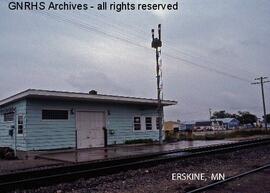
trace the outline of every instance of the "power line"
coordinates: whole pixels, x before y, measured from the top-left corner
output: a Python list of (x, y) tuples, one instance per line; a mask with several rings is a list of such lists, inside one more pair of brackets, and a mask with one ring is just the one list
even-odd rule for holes
[[(43, 12), (37, 12), (44, 15), (55, 19), (61, 22), (63, 22), (71, 24), (79, 28), (89, 32), (95, 32), (99, 34), (101, 34), (113, 39), (127, 43), (134, 46), (140, 47), (149, 50), (151, 49), (146, 44), (142, 44), (135, 42), (127, 37), (120, 37), (107, 32), (96, 27), (90, 26), (89, 24), (76, 21), (73, 20), (66, 17), (54, 14), (45, 11)], [(220, 70), (214, 68), (199, 64), (189, 60), (175, 56), (165, 52), (164, 51), (163, 55), (173, 59), (176, 60), (189, 64), (214, 73), (228, 77), (242, 81), (247, 82), (249, 82), (249, 80)], [(7, 0), (7, 2), (11, 2), (9, 1)]]
[[(89, 31), (94, 31), (98, 33), (100, 33), (106, 36), (123, 42), (136, 46), (149, 50), (148, 46), (137, 43), (127, 38), (125, 38), (113, 35), (97, 28), (90, 26), (87, 24), (80, 23), (64, 17), (49, 13), (42, 12), (42, 14), (53, 18), (59, 21), (63, 21), (64, 22), (69, 23), (78, 27), (84, 30)], [(214, 68), (209, 67), (190, 61), (189, 60), (174, 56), (170, 54), (165, 52), (163, 55), (173, 59), (187, 63), (200, 68), (206, 70), (225, 76), (239, 80), (247, 82), (250, 80), (242, 78), (238, 76), (230, 74), (226, 72), (221, 71)]]
[(189, 64), (200, 68), (206, 70), (219, 74), (225, 76), (235, 79), (246, 82), (249, 82), (249, 80), (232, 74), (218, 70), (214, 68), (209, 67), (199, 64), (196, 63), (179, 57), (175, 56), (165, 53), (166, 54), (162, 54), (164, 55), (177, 60), (185, 62)]
[[(137, 38), (135, 39), (139, 38), (144, 41), (146, 40), (145, 38), (147, 33), (146, 32), (146, 31), (141, 30), (139, 31), (135, 29), (134, 30), (134, 26), (129, 24), (127, 28), (123, 28), (122, 26), (118, 25), (114, 22), (108, 22), (104, 19), (103, 19), (99, 16), (94, 15), (92, 14), (88, 14), (84, 12), (80, 12), (85, 14), (82, 15), (85, 15), (90, 16), (96, 18), (92, 20), (96, 21), (94, 20), (99, 20), (98, 24), (102, 23), (106, 25), (103, 25), (107, 27), (109, 26), (114, 29), (118, 30), (118, 34), (120, 29), (120, 32), (127, 31), (128, 33), (128, 35), (132, 35), (133, 36)], [(126, 24), (123, 22), (122, 22), (122, 23)], [(112, 19), (111, 17), (110, 19)], [(125, 35), (127, 35), (126, 33)]]
[(104, 35), (111, 38), (122, 41), (129, 44), (140, 47), (148, 49), (149, 48), (145, 46), (131, 41), (131, 40), (121, 37), (113, 35), (97, 28), (92, 26), (71, 20), (72, 19), (65, 18), (61, 16), (55, 15), (57, 14), (53, 14), (46, 12), (41, 12), (41, 14), (48, 16), (55, 19), (59, 21), (62, 21), (71, 24), (80, 28), (87, 31), (93, 31)]
[[(141, 27), (137, 25), (132, 25), (129, 23), (128, 23), (121, 21), (121, 24), (127, 26), (127, 28), (123, 28), (115, 23), (116, 22), (106, 22), (103, 18), (103, 21), (101, 18), (91, 14), (87, 14), (87, 15), (92, 16), (94, 16), (101, 21), (113, 27), (113, 28), (117, 28), (121, 30), (121, 28), (126, 31), (127, 29), (129, 32), (129, 34), (133, 34), (137, 39), (138, 37), (144, 41), (146, 41), (145, 39), (147, 32)], [(171, 45), (168, 45), (168, 43), (170, 44), (174, 44), (175, 42), (174, 40), (170, 39), (167, 36), (166, 41), (166, 47), (179, 53), (185, 56), (193, 58), (202, 59), (208, 63), (214, 64), (215, 65), (217, 63), (205, 58), (205, 56), (199, 55), (198, 54), (198, 53), (195, 54), (190, 51), (184, 50), (186, 51), (183, 51), (176, 47)], [(225, 63), (221, 63), (227, 66), (229, 65), (231, 66), (235, 69), (237, 66), (239, 70), (244, 71), (250, 74), (255, 74), (251, 72), (244, 68), (239, 68), (239, 66), (229, 64)], [(136, 31), (138, 33), (133, 33)], [(103, 16), (106, 18), (104, 14)], [(111, 17), (110, 19), (112, 19)]]
[[(145, 30), (141, 27), (137, 25), (132, 25), (129, 23), (128, 23), (121, 21), (120, 23), (125, 26), (127, 26), (127, 28), (124, 28), (116, 24), (116, 22), (108, 22), (103, 19), (92, 14), (87, 13), (83, 15), (85, 15), (94, 17), (102, 22), (106, 24), (106, 26), (110, 26), (115, 29), (117, 30), (121, 30), (121, 32), (120, 33), (125, 30), (125, 31), (129, 31), (128, 34), (133, 36), (136, 37), (136, 42), (138, 38), (139, 38), (145, 42), (145, 41), (149, 41), (145, 39), (146, 35), (143, 34), (147, 34)], [(200, 55), (199, 56), (197, 52), (195, 55), (191, 52), (183, 51), (176, 47), (169, 44), (174, 44), (175, 42), (167, 37), (166, 40), (166, 48), (167, 48), (187, 57), (191, 58), (204, 60), (206, 62), (215, 65), (217, 63), (205, 58), (205, 56)], [(254, 74), (249, 71), (243, 68), (239, 68), (239, 66), (229, 64), (221, 63), (227, 66), (233, 66), (234, 69), (238, 67), (239, 70), (244, 71), (250, 74)], [(106, 18), (104, 14), (103, 17), (105, 17)]]

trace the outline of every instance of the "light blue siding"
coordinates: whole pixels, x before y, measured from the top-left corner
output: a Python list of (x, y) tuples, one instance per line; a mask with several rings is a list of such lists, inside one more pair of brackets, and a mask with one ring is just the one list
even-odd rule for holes
[[(2, 112), (0, 115), (0, 146), (3, 147), (7, 147), (14, 148), (14, 144), (15, 140), (14, 141), (15, 133), (14, 133), (13, 137), (9, 136), (9, 128), (10, 130), (12, 125), (14, 125), (17, 129), (17, 120), (16, 122), (17, 117), (19, 114), (25, 116), (26, 112), (26, 100), (22, 100), (18, 102), (17, 102), (4, 106), (0, 107), (0, 109), (15, 108), (16, 108), (15, 119), (13, 122), (4, 122), (4, 116)], [(16, 145), (18, 150), (26, 150), (26, 133), (22, 134), (24, 135), (17, 135), (17, 145)], [(26, 123), (24, 119), (24, 128), (26, 127)]]
[(108, 144), (119, 144), (123, 143), (127, 140), (142, 139), (149, 139), (158, 140), (158, 132), (155, 128), (151, 131), (144, 131), (146, 130), (138, 131), (134, 131), (133, 128), (133, 120), (134, 116), (156, 116), (156, 108), (154, 107), (150, 108), (152, 109), (144, 110), (140, 109), (140, 107), (136, 106), (113, 106), (111, 109), (111, 114), (108, 118), (108, 128), (113, 130), (115, 134), (108, 134)]
[[(50, 101), (36, 100), (32, 100), (28, 99), (27, 106), (27, 150), (39, 150), (67, 148), (74, 148), (76, 140), (75, 136), (75, 114), (71, 114), (70, 110), (73, 108), (73, 104), (67, 103)], [(69, 110), (69, 120), (42, 120), (42, 109), (54, 109)]]
[[(154, 140), (158, 140), (158, 130), (148, 131), (133, 131), (133, 116), (156, 116), (156, 107), (149, 107), (142, 109), (142, 106), (118, 104), (99, 103), (83, 102), (56, 101), (54, 100), (28, 99), (27, 104), (26, 117), (27, 123), (26, 127), (27, 133), (26, 144), (27, 142), (27, 150), (37, 150), (71, 148), (76, 148), (76, 111), (83, 110), (104, 111), (106, 116), (106, 123), (108, 131), (108, 144), (123, 143), (127, 140), (138, 139), (143, 139), (150, 138)], [(69, 120), (53, 120), (55, 121), (42, 120), (42, 109), (52, 109), (69, 110)], [(110, 134), (110, 130), (114, 130), (114, 134)]]

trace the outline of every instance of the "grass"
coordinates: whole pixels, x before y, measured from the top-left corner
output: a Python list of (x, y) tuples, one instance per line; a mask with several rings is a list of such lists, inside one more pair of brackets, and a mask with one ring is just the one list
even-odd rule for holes
[(201, 134), (202, 135), (194, 134), (195, 133), (189, 134), (185, 132), (182, 132), (178, 134), (168, 133), (166, 135), (166, 141), (171, 142), (171, 141), (184, 140), (217, 140), (228, 139), (244, 137), (248, 137), (258, 135), (270, 135), (270, 131), (254, 129), (255, 130), (242, 130), (240, 131), (238, 130), (230, 132), (226, 132), (222, 131), (218, 132)]

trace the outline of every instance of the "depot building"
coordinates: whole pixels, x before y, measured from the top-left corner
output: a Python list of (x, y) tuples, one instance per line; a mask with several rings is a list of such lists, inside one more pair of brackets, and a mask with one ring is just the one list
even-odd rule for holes
[[(41, 150), (64, 149), (68, 148), (79, 149), (97, 147), (103, 147), (107, 145), (119, 144), (138, 139), (147, 139), (158, 140), (159, 137), (157, 113), (157, 99), (152, 99), (106, 95), (102, 95), (94, 91), (86, 93), (65, 92), (30, 89), (0, 101), (0, 146), (13, 148), (24, 151)], [(164, 106), (176, 105), (177, 101), (162, 100), (162, 111)]]

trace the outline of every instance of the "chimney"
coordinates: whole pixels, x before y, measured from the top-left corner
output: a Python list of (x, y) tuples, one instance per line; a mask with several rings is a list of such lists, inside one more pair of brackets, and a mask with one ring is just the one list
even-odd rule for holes
[(89, 94), (93, 95), (97, 95), (97, 91), (96, 90), (92, 90), (88, 92), (90, 93)]

